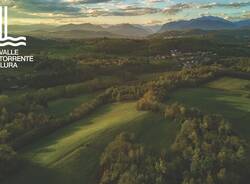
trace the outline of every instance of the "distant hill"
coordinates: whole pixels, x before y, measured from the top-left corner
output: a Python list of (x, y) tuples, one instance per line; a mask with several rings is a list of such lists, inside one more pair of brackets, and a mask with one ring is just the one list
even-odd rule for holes
[(161, 32), (176, 30), (190, 30), (194, 29), (209, 30), (214, 30), (233, 29), (239, 29), (245, 27), (250, 27), (250, 20), (241, 21), (237, 22), (232, 22), (219, 17), (209, 16), (205, 16), (196, 19), (186, 20), (184, 20), (173, 22), (168, 23), (163, 25), (160, 31)]
[[(207, 33), (202, 31), (225, 30), (231, 30), (246, 29), (250, 28), (250, 20), (244, 20), (236, 22), (232, 22), (219, 17), (209, 16), (205, 16), (196, 19), (176, 21), (165, 24), (163, 26), (159, 25), (150, 25), (128, 24), (106, 25), (97, 25), (89, 23), (79, 24), (70, 24), (55, 26), (57, 25), (47, 25), (43, 24), (39, 25), (10, 25), (9, 30), (10, 34), (33, 36), (39, 38), (57, 38), (74, 39), (97, 38), (105, 37), (112, 38), (138, 38), (153, 37), (156, 35), (153, 33), (163, 33), (167, 32), (164, 37), (173, 37), (177, 36), (184, 37), (188, 35), (207, 35)], [(180, 31), (182, 32), (175, 32)]]
[(162, 25), (158, 24), (154, 25), (143, 25), (143, 28), (148, 30), (153, 33), (159, 32), (160, 28), (161, 30)]
[(216, 17), (209, 16), (207, 17), (203, 17), (195, 19), (185, 21), (181, 21), (171, 22), (164, 25), (162, 27), (160, 31), (161, 32), (173, 30), (189, 30), (194, 29), (211, 30), (228, 29), (232, 29), (236, 28), (236, 25), (233, 23), (224, 19)]
[(96, 31), (94, 32), (101, 31), (105, 31), (105, 28), (101, 27), (103, 26), (91, 24), (90, 23), (86, 23), (84, 24), (70, 24), (59, 26), (54, 29), (54, 31), (70, 31), (74, 30), (83, 31), (81, 30), (88, 31)]
[(102, 37), (119, 38), (140, 38), (145, 37), (153, 33), (153, 32), (150, 28), (139, 25), (126, 24), (108, 25), (104, 26), (100, 25), (96, 25), (88, 23), (84, 23), (86, 24), (69, 24), (58, 26), (39, 25), (29, 26), (13, 26), (11, 30), (13, 34), (20, 34), (33, 36), (37, 37), (48, 38), (62, 38), (71, 39), (98, 38)]
[(104, 31), (95, 31), (77, 30), (70, 30), (66, 31), (33, 31), (28, 33), (29, 36), (52, 39), (55, 38), (72, 39), (80, 39), (97, 38), (101, 38), (105, 37), (114, 38), (118, 38), (122, 37), (120, 35), (116, 35), (112, 33)]
[(143, 37), (147, 36), (153, 32), (150, 32), (150, 31), (146, 29), (141, 26), (128, 24), (120, 24), (116, 25), (113, 25), (105, 29), (109, 32), (120, 35), (128, 37)]
[(240, 21), (234, 23), (238, 26), (236, 27), (245, 28), (250, 28), (250, 20), (244, 20)]
[(32, 31), (41, 30), (39, 31), (44, 30), (48, 30), (46, 31), (52, 30), (56, 28), (57, 27), (53, 25), (41, 24), (34, 24), (30, 25), (9, 25), (8, 27), (9, 33), (22, 33)]

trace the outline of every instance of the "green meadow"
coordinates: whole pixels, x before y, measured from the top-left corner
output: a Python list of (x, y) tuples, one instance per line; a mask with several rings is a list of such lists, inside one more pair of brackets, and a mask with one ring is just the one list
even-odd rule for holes
[[(206, 86), (210, 88), (225, 90), (234, 91), (246, 92), (248, 87), (249, 87), (250, 83), (250, 81), (248, 80), (241, 79), (228, 77), (224, 77), (209, 83)], [(248, 90), (249, 92), (249, 89)]]
[[(174, 140), (180, 124), (177, 122), (172, 122), (161, 117), (161, 115), (145, 112), (137, 111), (135, 107), (135, 102), (128, 102), (126, 103), (117, 103), (104, 106), (90, 116), (59, 130), (22, 150), (22, 155), (29, 163), (27, 167), (8, 183), (18, 183), (22, 184), (27, 183), (44, 183), (51, 184), (55, 183), (90, 184), (94, 184), (98, 178), (98, 171), (99, 159), (106, 145), (117, 135), (121, 132), (127, 131), (135, 134), (137, 141), (145, 146), (158, 152), (163, 148), (168, 149)], [(60, 108), (64, 108), (62, 106), (63, 100), (58, 102), (54, 102), (54, 110), (57, 109), (61, 114)], [(82, 96), (78, 98), (84, 100)], [(168, 138), (166, 140), (166, 134)], [(73, 104), (74, 100), (72, 99)]]
[(53, 101), (49, 102), (48, 105), (47, 113), (48, 113), (55, 116), (65, 116), (69, 114), (73, 109), (77, 107), (83, 103), (87, 102), (92, 99), (96, 95), (92, 94), (85, 94), (83, 95), (82, 95), (70, 98), (63, 98)]
[(199, 88), (193, 88), (183, 89), (179, 90), (173, 94), (172, 93), (171, 100), (173, 101), (177, 101), (181, 103), (186, 104), (193, 107), (199, 107), (202, 111), (210, 113), (221, 114), (232, 123), (233, 129), (246, 139), (250, 141), (250, 133), (249, 135), (250, 129), (250, 98), (246, 95), (250, 92), (247, 88), (250, 83), (250, 81), (241, 79), (234, 78), (230, 78), (226, 77), (209, 83)]

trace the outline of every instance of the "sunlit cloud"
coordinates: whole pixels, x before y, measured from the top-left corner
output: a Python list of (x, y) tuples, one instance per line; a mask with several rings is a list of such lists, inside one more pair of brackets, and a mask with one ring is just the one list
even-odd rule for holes
[(193, 7), (192, 4), (180, 3), (166, 8), (165, 9), (164, 8), (162, 12), (168, 14), (173, 15), (178, 13), (186, 9), (189, 9)]
[[(208, 14), (210, 15), (219, 16), (232, 20), (239, 19), (245, 19), (249, 18), (250, 5), (250, 1), (238, 1), (234, 0), (227, 2), (224, 0), (214, 0), (213, 2), (198, 0), (189, 0), (185, 1), (175, 0), (14, 0), (0, 0), (0, 5), (6, 5), (10, 7), (10, 18), (16, 23), (19, 18), (19, 22), (23, 22), (22, 19), (28, 20), (32, 23), (32, 17), (36, 22), (38, 19), (47, 22), (52, 22), (61, 23), (61, 19), (66, 22), (66, 18), (73, 22), (78, 22), (81, 20), (92, 22), (91, 21), (95, 20), (95, 22), (106, 21), (102, 23), (107, 23), (118, 22), (122, 23), (127, 21), (131, 22), (144, 23), (150, 20), (155, 20), (155, 24), (160, 21), (162, 22), (170, 20), (189, 19)], [(221, 15), (223, 11), (225, 15)]]

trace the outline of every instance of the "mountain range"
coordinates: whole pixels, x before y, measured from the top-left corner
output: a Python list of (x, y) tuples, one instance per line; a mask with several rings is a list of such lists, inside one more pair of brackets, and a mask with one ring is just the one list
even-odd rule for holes
[(209, 30), (218, 30), (231, 29), (235, 29), (250, 28), (250, 20), (245, 20), (236, 22), (232, 22), (219, 17), (209, 16), (205, 16), (196, 19), (186, 20), (177, 21), (164, 24), (160, 30), (160, 32), (170, 31), (177, 30), (190, 30), (194, 29)]
[(11, 26), (10, 31), (11, 29), (11, 33), (18, 34), (25, 34), (31, 36), (41, 37), (56, 38), (68, 38), (72, 39), (87, 38), (109, 37), (126, 38), (139, 38), (146, 37), (149, 35), (154, 33), (153, 29), (151, 29), (148, 27), (140, 25), (125, 24), (109, 25), (96, 25), (88, 23), (84, 23), (86, 24), (70, 24), (58, 26), (44, 25), (43, 26), (35, 25), (34, 25), (33, 29), (32, 26)]
[(116, 38), (144, 38), (155, 33), (160, 33), (174, 31), (200, 30), (232, 30), (237, 29), (250, 28), (250, 20), (245, 20), (234, 22), (229, 21), (219, 17), (209, 16), (204, 16), (199, 18), (188, 20), (183, 20), (167, 23), (163, 25), (145, 25), (127, 24), (105, 25), (95, 25), (90, 23), (78, 24), (69, 24), (57, 26), (53, 25), (30, 25), (26, 26), (18, 25), (13, 25), (8, 28), (12, 34), (17, 34), (37, 37), (48, 38), (65, 38), (72, 39), (95, 38), (105, 37)]

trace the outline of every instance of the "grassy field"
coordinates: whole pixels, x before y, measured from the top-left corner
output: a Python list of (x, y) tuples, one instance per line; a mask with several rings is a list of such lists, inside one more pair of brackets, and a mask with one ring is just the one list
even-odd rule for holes
[(209, 83), (206, 86), (210, 88), (225, 90), (236, 91), (246, 92), (247, 89), (245, 88), (250, 85), (250, 81), (248, 80), (241, 79), (228, 77), (224, 77), (220, 79)]
[(203, 111), (210, 113), (222, 114), (226, 118), (231, 122), (234, 129), (244, 138), (250, 141), (250, 133), (249, 135), (250, 129), (250, 98), (246, 97), (247, 89), (245, 88), (250, 82), (250, 81), (246, 80), (237, 79), (229, 78), (223, 78), (216, 81), (210, 83), (203, 87), (199, 88), (182, 89), (176, 92), (172, 96), (172, 101), (178, 101), (187, 105), (200, 108)]
[(47, 112), (51, 115), (57, 116), (61, 116), (68, 115), (73, 109), (77, 107), (81, 104), (87, 102), (92, 99), (93, 99), (95, 95), (93, 94), (86, 94), (78, 96), (71, 98), (64, 98), (49, 102)]
[(56, 183), (67, 184), (92, 184), (96, 183), (99, 160), (101, 154), (108, 143), (118, 134), (123, 131), (134, 132), (138, 141), (138, 142), (144, 144), (148, 148), (152, 148), (157, 151), (160, 151), (160, 148), (168, 149), (170, 144), (174, 141), (176, 133), (180, 125), (176, 122), (170, 122), (159, 115), (147, 112), (140, 112), (135, 109), (135, 103), (131, 102), (126, 103), (118, 103), (105, 106), (87, 118), (84, 119), (69, 126), (59, 130), (53, 134), (44, 138), (32, 145), (24, 149), (22, 152), (23, 157), (27, 160), (27, 166), (15, 177), (5, 183), (17, 184), (34, 184), (32, 183), (41, 184), (52, 184)]

